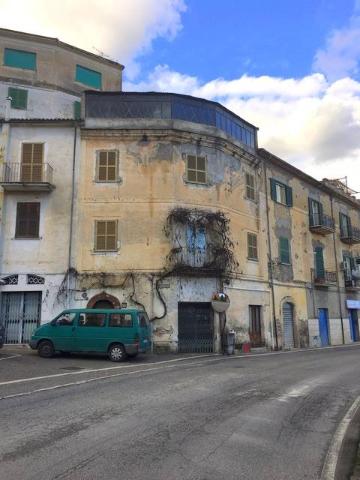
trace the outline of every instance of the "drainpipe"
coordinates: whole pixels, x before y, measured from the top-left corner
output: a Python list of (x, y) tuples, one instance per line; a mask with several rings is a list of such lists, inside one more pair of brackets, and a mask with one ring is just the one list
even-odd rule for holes
[(266, 164), (264, 160), (261, 162), (263, 163), (265, 184), (266, 213), (267, 227), (268, 247), (268, 251), (269, 269), (268, 267), (269, 275), (269, 283), (271, 291), (272, 305), (273, 326), (273, 330), (275, 339), (275, 350), (279, 350), (278, 340), (278, 336), (276, 320), (275, 307), (275, 297), (273, 279), (272, 253), (271, 244), (270, 226), (269, 213), (268, 190), (267, 173)]
[[(342, 306), (341, 294), (339, 276), (336, 245), (336, 230), (334, 227), (334, 231), (332, 235), (333, 237), (334, 256), (336, 265), (337, 287), (338, 296), (339, 308), (341, 322), (342, 338), (342, 343), (345, 344), (344, 329), (343, 321)], [(333, 197), (331, 194), (330, 198), (331, 204), (331, 214), (334, 221), (335, 222), (334, 216), (333, 205)]]
[(71, 200), (70, 213), (69, 237), (68, 258), (67, 284), (67, 308), (70, 308), (70, 273), (72, 265), (72, 249), (73, 227), (74, 208), (75, 198), (75, 176), (76, 154), (77, 132), (77, 124), (75, 124), (74, 131), (73, 151), (72, 172)]

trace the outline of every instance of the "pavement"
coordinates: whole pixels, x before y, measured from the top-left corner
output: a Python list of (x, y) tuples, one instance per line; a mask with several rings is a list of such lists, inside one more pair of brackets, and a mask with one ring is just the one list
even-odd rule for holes
[(345, 416), (360, 396), (359, 372), (360, 362), (360, 345), (335, 348), (241, 356), (195, 355), (143, 356), (117, 365), (102, 358), (73, 355), (44, 360), (31, 350), (5, 347), (0, 354), (0, 479), (58, 479), (189, 480), (241, 479), (272, 480), (319, 479), (329, 458), (328, 454)]

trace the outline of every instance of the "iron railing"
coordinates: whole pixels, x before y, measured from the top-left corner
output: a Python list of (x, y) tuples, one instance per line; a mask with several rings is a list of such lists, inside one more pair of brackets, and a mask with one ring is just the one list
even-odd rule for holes
[(311, 214), (310, 215), (310, 227), (315, 229), (318, 228), (329, 230), (330, 232), (334, 231), (335, 227), (335, 224), (333, 218), (327, 215), (318, 213), (313, 213)]
[(53, 180), (53, 169), (50, 164), (46, 163), (33, 164), (17, 163), (6, 163), (1, 165), (0, 176), (0, 184), (13, 184), (17, 183), (28, 184), (41, 183), (52, 184)]
[(340, 239), (346, 243), (352, 244), (353, 243), (360, 243), (360, 229), (352, 226), (347, 227), (349, 228), (341, 228), (340, 233)]
[(315, 270), (317, 269), (311, 269), (311, 273), (313, 282), (316, 285), (322, 285), (337, 284), (337, 272), (335, 271), (326, 271), (326, 270), (319, 272)]

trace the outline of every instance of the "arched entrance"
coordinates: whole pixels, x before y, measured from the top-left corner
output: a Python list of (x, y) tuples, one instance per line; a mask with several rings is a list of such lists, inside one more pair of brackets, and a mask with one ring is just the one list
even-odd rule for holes
[(106, 293), (107, 292), (103, 292), (101, 293), (96, 295), (90, 299), (87, 305), (87, 308), (102, 309), (110, 309), (121, 308), (119, 300), (115, 297)]
[(294, 305), (289, 302), (285, 302), (282, 309), (283, 317), (283, 337), (284, 349), (289, 349), (294, 348)]

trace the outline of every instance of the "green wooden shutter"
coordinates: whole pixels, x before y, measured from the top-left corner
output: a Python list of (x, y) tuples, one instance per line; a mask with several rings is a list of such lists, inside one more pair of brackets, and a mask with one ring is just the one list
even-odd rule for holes
[(286, 202), (287, 206), (291, 207), (293, 206), (293, 202), (292, 189), (291, 187), (286, 186)]
[(318, 202), (319, 208), (319, 214), (320, 220), (320, 224), (323, 225), (323, 207), (322, 203)]
[(102, 87), (102, 75), (101, 73), (94, 70), (89, 69), (80, 65), (76, 65), (76, 67), (75, 80), (83, 84), (100, 90)]
[(310, 226), (314, 226), (314, 220), (313, 216), (312, 201), (313, 201), (309, 196), (308, 201), (309, 218), (309, 222)]
[(25, 69), (30, 70), (36, 70), (36, 53), (27, 51), (18, 50), (7, 48), (5, 48), (4, 53), (4, 65), (6, 66)]
[(276, 183), (275, 179), (271, 178), (270, 179), (270, 183), (271, 195), (271, 199), (275, 201), (276, 201)]
[(319, 278), (324, 278), (325, 276), (325, 271), (323, 255), (323, 248), (321, 247), (315, 247), (315, 267), (316, 277)]
[(76, 120), (80, 120), (81, 118), (81, 102), (79, 101), (74, 101), (73, 108), (74, 106), (74, 119)]
[(280, 261), (281, 263), (290, 264), (290, 247), (288, 238), (282, 237), (280, 237), (279, 242), (280, 257)]
[(15, 87), (9, 87), (8, 90), (8, 96), (11, 97), (11, 108), (17, 109), (21, 109), (25, 110), (27, 109), (27, 105), (28, 91), (23, 89), (13, 88)]

